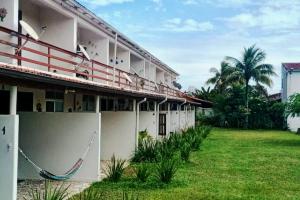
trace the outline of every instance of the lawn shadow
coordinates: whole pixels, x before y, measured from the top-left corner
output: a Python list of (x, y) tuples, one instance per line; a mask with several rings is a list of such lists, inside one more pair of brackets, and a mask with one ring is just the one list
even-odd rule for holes
[(291, 140), (293, 139), (285, 140), (275, 140), (269, 139), (271, 140), (264, 140), (263, 143), (268, 144), (274, 146), (278, 146), (293, 147), (300, 147), (300, 140)]

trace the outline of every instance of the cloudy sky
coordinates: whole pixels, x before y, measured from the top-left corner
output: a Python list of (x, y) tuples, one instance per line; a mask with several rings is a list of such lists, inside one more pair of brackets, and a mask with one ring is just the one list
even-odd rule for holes
[(151, 52), (160, 59), (181, 74), (180, 81), (186, 89), (190, 86), (200, 87), (205, 86), (205, 81), (210, 77), (209, 68), (214, 67), (219, 67), (220, 63), (225, 56), (231, 56), (239, 58), (243, 48), (255, 44), (267, 53), (267, 62), (274, 65), (278, 76), (274, 78), (274, 84), (269, 92), (279, 92), (281, 85), (280, 70), (282, 62), (300, 62), (300, 0), (186, 0), (78, 0), (84, 5), (93, 11), (102, 18), (133, 40)]

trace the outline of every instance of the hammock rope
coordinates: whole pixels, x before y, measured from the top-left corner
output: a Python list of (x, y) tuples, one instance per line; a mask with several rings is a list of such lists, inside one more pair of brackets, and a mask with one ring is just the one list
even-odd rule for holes
[(19, 151), (26, 161), (30, 163), (33, 167), (39, 174), (42, 177), (46, 179), (58, 181), (62, 181), (70, 179), (82, 166), (83, 163), (85, 159), (88, 154), (93, 143), (97, 132), (94, 132), (90, 139), (90, 140), (86, 149), (83, 154), (77, 161), (68, 171), (61, 175), (56, 175), (47, 171), (48, 170), (43, 169), (40, 167), (26, 155), (20, 147), (19, 146)]

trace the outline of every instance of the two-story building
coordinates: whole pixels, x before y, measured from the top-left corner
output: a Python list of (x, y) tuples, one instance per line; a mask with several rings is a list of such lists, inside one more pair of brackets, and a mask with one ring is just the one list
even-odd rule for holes
[[(281, 97), (283, 102), (287, 102), (290, 96), (296, 93), (300, 93), (300, 63), (283, 63), (282, 66), (282, 92)], [(297, 132), (300, 127), (300, 117), (293, 117), (289, 116), (287, 119), (287, 127), (292, 131)]]
[(78, 172), (72, 179), (82, 181), (99, 181), (101, 170), (100, 160), (109, 160), (113, 154), (120, 158), (129, 159), (137, 144), (139, 131), (146, 129), (153, 138), (165, 137), (186, 128), (194, 126), (195, 122), (195, 107), (201, 106), (201, 99), (190, 98), (175, 87), (179, 74), (167, 65), (86, 8), (74, 0), (0, 0), (0, 8), (5, 9), (7, 13), (0, 23), (0, 126), (2, 131), (1, 136), (0, 169), (0, 193), (4, 195), (4, 199), (14, 199), (16, 191), (16, 179), (40, 179), (39, 175), (27, 158), (17, 153), (19, 148), (32, 162), (37, 163), (43, 169), (61, 174), (74, 164), (89, 145), (90, 138), (94, 139), (82, 166)]

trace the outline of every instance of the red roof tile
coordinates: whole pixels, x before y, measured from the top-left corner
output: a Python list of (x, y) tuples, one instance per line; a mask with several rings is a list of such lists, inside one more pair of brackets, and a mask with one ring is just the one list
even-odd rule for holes
[(296, 69), (300, 69), (300, 63), (284, 63), (282, 64), (286, 69), (291, 70)]

